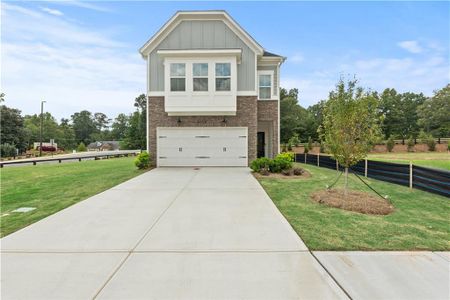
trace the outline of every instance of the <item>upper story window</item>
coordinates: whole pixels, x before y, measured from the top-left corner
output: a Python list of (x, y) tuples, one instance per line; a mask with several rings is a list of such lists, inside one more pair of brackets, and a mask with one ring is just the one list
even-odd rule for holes
[(230, 91), (231, 89), (231, 64), (229, 63), (216, 63), (215, 66), (215, 83), (216, 91)]
[(273, 78), (273, 71), (258, 71), (258, 99), (263, 100), (268, 100), (273, 99), (273, 85), (274, 87)]
[(170, 91), (176, 91), (174, 92), (182, 91), (182, 92), (186, 91), (186, 64), (184, 63), (171, 63), (170, 66)]
[(193, 63), (193, 90), (194, 92), (201, 91), (208, 91), (208, 63)]

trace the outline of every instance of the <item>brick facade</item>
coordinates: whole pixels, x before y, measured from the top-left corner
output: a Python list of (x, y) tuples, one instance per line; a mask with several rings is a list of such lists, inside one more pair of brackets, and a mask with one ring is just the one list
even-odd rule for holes
[[(278, 106), (277, 101), (262, 101), (267, 103), (262, 104), (255, 96), (237, 96), (237, 112), (236, 116), (225, 116), (226, 124), (223, 122), (224, 116), (169, 116), (164, 110), (164, 97), (149, 97), (148, 110), (149, 125), (148, 132), (149, 148), (152, 159), (156, 163), (156, 154), (157, 144), (156, 133), (157, 127), (248, 127), (248, 161), (250, 162), (256, 158), (257, 146), (257, 126), (258, 116), (268, 121), (274, 121), (274, 139), (277, 139), (272, 145), (278, 145), (278, 137), (277, 112)], [(182, 122), (177, 122), (179, 118)]]

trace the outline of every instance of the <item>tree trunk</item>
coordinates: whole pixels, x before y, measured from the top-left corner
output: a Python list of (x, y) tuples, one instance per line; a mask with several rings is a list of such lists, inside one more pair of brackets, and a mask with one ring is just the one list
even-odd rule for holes
[(347, 197), (348, 191), (348, 167), (345, 167), (345, 183), (344, 192), (344, 196)]

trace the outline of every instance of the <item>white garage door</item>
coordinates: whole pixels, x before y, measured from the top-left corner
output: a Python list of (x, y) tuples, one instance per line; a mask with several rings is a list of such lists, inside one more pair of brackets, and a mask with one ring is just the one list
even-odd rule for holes
[(159, 127), (157, 130), (157, 152), (158, 166), (247, 166), (247, 127), (190, 127), (178, 128)]

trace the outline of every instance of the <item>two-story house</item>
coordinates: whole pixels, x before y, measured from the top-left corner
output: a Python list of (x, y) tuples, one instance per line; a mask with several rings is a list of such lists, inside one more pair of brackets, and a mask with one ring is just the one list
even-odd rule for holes
[(147, 148), (157, 166), (246, 166), (257, 157), (274, 157), (279, 151), (279, 90), (280, 66), (286, 58), (267, 51), (224, 11), (179, 11), (139, 50), (147, 65)]

